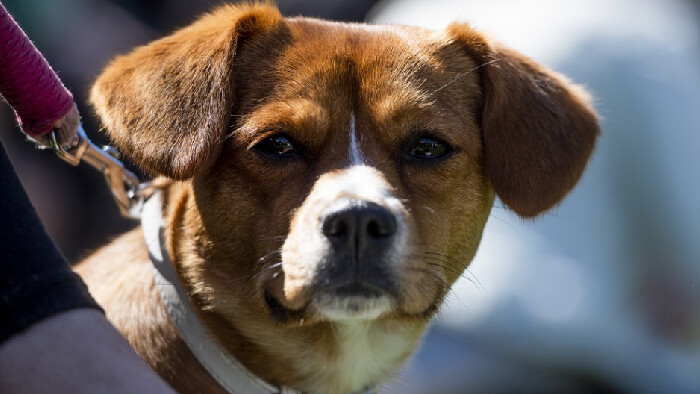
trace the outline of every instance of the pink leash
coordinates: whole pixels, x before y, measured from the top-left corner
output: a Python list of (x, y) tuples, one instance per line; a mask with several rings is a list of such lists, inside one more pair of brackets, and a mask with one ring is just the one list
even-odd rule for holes
[(45, 59), (10, 15), (0, 2), (0, 92), (15, 111), (20, 125), (23, 131), (30, 136), (34, 137), (41, 136), (51, 131), (57, 121), (65, 117), (73, 106), (73, 96), (65, 87)]
[(90, 142), (80, 124), (79, 117), (72, 95), (65, 87), (45, 59), (10, 15), (0, 2), (0, 92), (15, 111), (22, 130), (41, 147), (53, 149), (60, 158), (72, 165), (77, 165), (83, 160), (103, 173), (122, 214), (127, 217), (138, 218), (144, 202), (151, 191), (148, 183), (143, 183), (118, 160), (118, 152), (112, 148), (101, 149)]

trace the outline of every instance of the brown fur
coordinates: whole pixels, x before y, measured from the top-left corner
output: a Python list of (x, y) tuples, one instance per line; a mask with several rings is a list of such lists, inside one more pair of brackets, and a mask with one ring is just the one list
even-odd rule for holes
[[(283, 19), (272, 6), (225, 6), (172, 35), (116, 59), (95, 82), (91, 98), (115, 144), (148, 172), (178, 179), (165, 189), (168, 250), (197, 310), (218, 341), (256, 374), (269, 382), (315, 393), (348, 393), (388, 380), (412, 352), (445, 293), (474, 256), (496, 193), (519, 215), (531, 217), (559, 202), (580, 177), (598, 132), (596, 118), (583, 91), (519, 54), (493, 44), (466, 26), (455, 24), (442, 33), (400, 26), (380, 27), (334, 23), (302, 18)], [(391, 312), (373, 320), (351, 325), (328, 320), (303, 308), (314, 295), (309, 286), (316, 277), (302, 268), (317, 255), (306, 255), (307, 235), (330, 202), (342, 197), (329, 192), (348, 174), (348, 118), (356, 116), (360, 148), (372, 168), (370, 176), (401, 205), (395, 209), (408, 240), (395, 273), (399, 288)], [(174, 330), (155, 291), (149, 264), (138, 232), (131, 232), (93, 255), (78, 267), (99, 303), (144, 359), (181, 392), (218, 392), (218, 387), (198, 364)], [(424, 131), (447, 142), (455, 149), (447, 159), (425, 165), (403, 157), (406, 141)], [(301, 158), (277, 163), (255, 152), (254, 146), (268, 136), (283, 132), (304, 149)], [(263, 297), (269, 291), (285, 308), (298, 311), (285, 321), (274, 318)], [(364, 343), (368, 349), (386, 347), (384, 354), (367, 353), (368, 365), (353, 361)]]

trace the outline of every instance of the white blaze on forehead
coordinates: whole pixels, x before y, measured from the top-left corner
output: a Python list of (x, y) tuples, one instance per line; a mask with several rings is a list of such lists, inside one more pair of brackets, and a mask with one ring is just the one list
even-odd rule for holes
[(357, 138), (356, 127), (356, 123), (355, 114), (353, 112), (350, 119), (350, 140), (349, 153), (351, 165), (359, 165), (364, 164), (365, 159), (361, 151), (360, 152), (359, 142)]
[(343, 170), (335, 176), (332, 186), (328, 186), (335, 198), (350, 198), (380, 203), (388, 198), (392, 198), (390, 187), (379, 171), (372, 167), (364, 165), (355, 165)]

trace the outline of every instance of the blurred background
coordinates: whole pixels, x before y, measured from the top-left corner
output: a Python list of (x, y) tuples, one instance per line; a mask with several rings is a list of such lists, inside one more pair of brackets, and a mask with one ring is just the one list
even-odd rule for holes
[[(539, 219), (523, 222), (496, 202), (477, 257), (450, 294), (445, 307), (410, 366), (383, 393), (700, 393), (700, 2), (688, 0), (351, 0), (278, 0), (282, 13), (340, 20), (407, 24), (439, 29), (454, 20), (463, 21), (589, 88), (602, 119), (603, 135), (581, 183), (562, 205)], [(85, 99), (91, 83), (110, 58), (186, 24), (221, 1), (207, 0), (2, 0), (75, 96), (89, 137), (98, 144), (107, 143)], [(74, 262), (134, 223), (121, 218), (100, 175), (88, 168), (68, 166), (49, 153), (36, 151), (18, 130), (8, 105), (0, 105), (0, 137), (45, 225), (66, 256)]]

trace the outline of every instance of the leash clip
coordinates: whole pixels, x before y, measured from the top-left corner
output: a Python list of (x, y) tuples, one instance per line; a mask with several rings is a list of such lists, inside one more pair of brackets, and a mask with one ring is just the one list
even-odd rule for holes
[(144, 202), (151, 190), (150, 182), (141, 183), (136, 175), (124, 167), (123, 163), (119, 159), (119, 152), (114, 148), (107, 146), (101, 149), (92, 143), (87, 137), (81, 124), (79, 125), (74, 138), (69, 143), (62, 143), (58, 140), (55, 129), (48, 136), (50, 146), (61, 159), (74, 166), (78, 165), (81, 161), (85, 161), (104, 175), (109, 187), (122, 215), (128, 218), (136, 219), (140, 217)]

